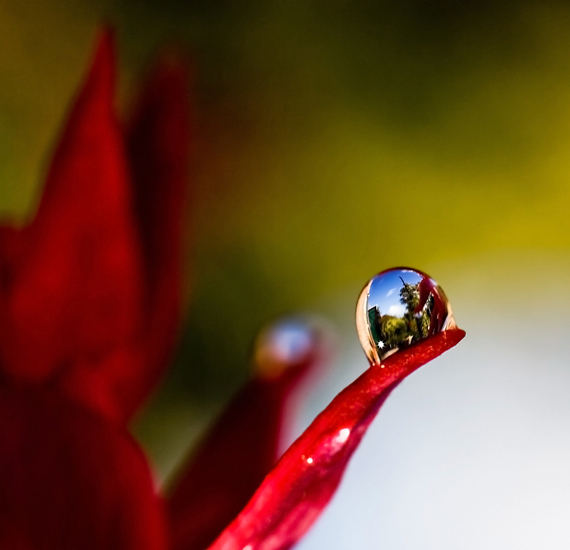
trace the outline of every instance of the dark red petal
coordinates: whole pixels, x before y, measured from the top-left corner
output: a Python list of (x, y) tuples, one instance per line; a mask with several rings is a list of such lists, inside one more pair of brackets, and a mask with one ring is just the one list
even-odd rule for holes
[[(101, 37), (90, 72), (72, 110), (53, 159), (37, 214), (32, 224), (20, 231), (2, 231), (2, 310), (0, 314), (0, 361), (5, 374), (13, 379), (43, 381), (57, 374), (64, 377), (62, 370), (70, 365), (88, 364), (91, 370), (101, 369), (107, 356), (134, 337), (141, 314), (140, 252), (133, 224), (122, 135), (113, 110), (115, 67), (112, 36), (106, 31)], [(79, 387), (83, 399), (92, 399), (88, 389)], [(94, 407), (105, 407), (93, 395)]]
[(62, 400), (53, 394), (37, 390), (0, 387), (0, 550), (163, 550), (167, 547), (162, 503), (157, 495), (143, 454), (129, 435), (80, 406)]
[(308, 529), (316, 519), (330, 499), (339, 483), (348, 461), (380, 407), (393, 388), (410, 373), (458, 343), (466, 335), (461, 329), (452, 329), (436, 335), (412, 347), (386, 359), (383, 367), (373, 366), (337, 396), (281, 458), (241, 513), (225, 530), (209, 550), (278, 550), (290, 548)]
[(235, 397), (218, 420), (178, 481), (169, 499), (169, 515), (173, 550), (202, 550), (214, 541), (219, 534), (244, 507), (266, 475), (274, 465), (278, 456), (278, 445), (282, 434), (284, 409), (295, 385), (308, 370), (312, 369), (323, 360), (327, 344), (321, 334), (314, 333), (313, 347), (309, 354), (300, 362), (275, 371), (267, 372), (248, 383)]
[(183, 222), (187, 173), (189, 138), (187, 72), (184, 63), (175, 57), (163, 57), (148, 80), (134, 112), (127, 134), (127, 146), (133, 183), (136, 220), (141, 238), (146, 278), (146, 288), (144, 308), (145, 325), (141, 343), (144, 349), (144, 362), (141, 373), (121, 390), (122, 407), (128, 415), (135, 410), (153, 387), (169, 361), (179, 332), (181, 307)]

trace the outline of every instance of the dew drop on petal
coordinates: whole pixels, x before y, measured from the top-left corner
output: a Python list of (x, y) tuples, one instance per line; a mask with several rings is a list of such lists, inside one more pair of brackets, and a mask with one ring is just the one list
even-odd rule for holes
[(279, 375), (285, 368), (303, 363), (315, 352), (317, 337), (314, 326), (310, 322), (299, 319), (285, 319), (268, 326), (260, 334), (255, 344), (254, 357), (255, 369), (260, 375), (269, 378)]
[(357, 331), (362, 346), (371, 364), (381, 364), (382, 360), (397, 352), (433, 335), (456, 326), (450, 304), (445, 294), (439, 285), (425, 273), (411, 268), (393, 268), (379, 273), (368, 282), (360, 294), (357, 305), (356, 318)]

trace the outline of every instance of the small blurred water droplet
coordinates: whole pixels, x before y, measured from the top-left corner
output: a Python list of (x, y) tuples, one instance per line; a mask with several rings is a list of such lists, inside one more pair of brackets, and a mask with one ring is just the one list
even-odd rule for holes
[(270, 325), (261, 332), (256, 342), (254, 354), (254, 361), (257, 372), (263, 376), (269, 378), (277, 376), (286, 368), (306, 362), (315, 352), (317, 344), (317, 336), (315, 332), (315, 327), (308, 322), (296, 319), (286, 319)]

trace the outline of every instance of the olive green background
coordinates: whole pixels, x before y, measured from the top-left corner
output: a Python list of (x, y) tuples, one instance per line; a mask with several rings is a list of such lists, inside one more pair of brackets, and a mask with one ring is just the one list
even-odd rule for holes
[(567, 249), (569, 242), (570, 152), (570, 5), (563, 2), (459, 2), (441, 0), (363, 1), (319, 0), (212, 2), (61, 1), (57, 2), (0, 0), (0, 213), (22, 221), (33, 215), (49, 155), (68, 106), (85, 71), (98, 25), (106, 21), (116, 26), (121, 68), (120, 104), (124, 110), (142, 72), (156, 50), (171, 42), (183, 47), (191, 59), (194, 140), (191, 173), (192, 200), (187, 223), (188, 314), (178, 358), (164, 393), (140, 428), (143, 437), (152, 442), (165, 422), (179, 418), (175, 402), (195, 412), (211, 409), (245, 378), (248, 353), (254, 334), (264, 322), (281, 314), (319, 307), (336, 296), (358, 290), (373, 273), (393, 265), (411, 265), (430, 272), (431, 267), (483, 253), (507, 250)]

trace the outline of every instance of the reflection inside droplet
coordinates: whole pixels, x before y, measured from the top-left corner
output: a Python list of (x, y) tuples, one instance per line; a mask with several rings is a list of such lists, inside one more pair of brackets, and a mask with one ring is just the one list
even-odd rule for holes
[(380, 364), (382, 360), (398, 351), (432, 335), (455, 326), (452, 310), (445, 294), (435, 281), (424, 273), (410, 268), (395, 268), (381, 272), (373, 277), (362, 291), (357, 304), (356, 321), (359, 338), (365, 352), (371, 363)]

